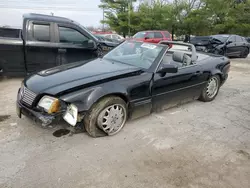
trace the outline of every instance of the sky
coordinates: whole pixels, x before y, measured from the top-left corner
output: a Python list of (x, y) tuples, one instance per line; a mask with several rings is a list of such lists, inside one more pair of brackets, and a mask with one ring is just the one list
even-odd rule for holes
[(22, 27), (22, 15), (25, 13), (33, 13), (50, 14), (53, 12), (55, 16), (60, 16), (69, 18), (85, 26), (94, 26), (96, 27), (101, 26), (100, 21), (103, 15), (102, 10), (98, 8), (99, 3), (100, 5), (100, 0), (0, 0), (0, 26), (7, 25), (17, 27)]

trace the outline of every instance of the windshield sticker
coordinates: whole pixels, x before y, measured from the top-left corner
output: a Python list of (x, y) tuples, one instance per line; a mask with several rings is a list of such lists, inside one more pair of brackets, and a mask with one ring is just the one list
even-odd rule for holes
[(141, 47), (150, 49), (154, 49), (158, 46), (147, 43), (143, 43), (141, 46)]

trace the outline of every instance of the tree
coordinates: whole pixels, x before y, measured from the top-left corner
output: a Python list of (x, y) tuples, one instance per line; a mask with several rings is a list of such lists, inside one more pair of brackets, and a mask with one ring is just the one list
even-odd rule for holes
[[(232, 33), (242, 35), (250, 35), (250, 0), (154, 0), (149, 4), (144, 1), (140, 3), (139, 7), (136, 11), (132, 5), (132, 4), (136, 0), (128, 1), (130, 0), (102, 0), (100, 7), (106, 9), (105, 18), (106, 18), (105, 23), (109, 25), (113, 30), (126, 36), (130, 30), (132, 34), (144, 30), (167, 30), (171, 32), (174, 37), (174, 34), (181, 35), (185, 34), (206, 35), (225, 33)], [(131, 2), (131, 6), (128, 6), (130, 1)], [(129, 22), (129, 17), (130, 19), (130, 25)]]
[(136, 23), (138, 19), (136, 19), (137, 15), (136, 16), (136, 12), (133, 11), (133, 7), (132, 4), (137, 0), (101, 0), (101, 5), (98, 6), (105, 11), (105, 19), (101, 22), (104, 23), (110, 26), (110, 28), (123, 35), (127, 35), (132, 28), (133, 31), (133, 27), (129, 24), (129, 22)]

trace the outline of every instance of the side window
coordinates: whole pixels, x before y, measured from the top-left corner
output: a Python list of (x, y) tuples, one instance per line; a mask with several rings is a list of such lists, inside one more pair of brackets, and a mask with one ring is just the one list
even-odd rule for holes
[(236, 36), (236, 42), (243, 42), (241, 37), (240, 36)]
[(247, 38), (242, 37), (242, 41), (245, 42), (247, 42)]
[(163, 32), (166, 38), (171, 38), (171, 37), (170, 33), (166, 31), (167, 32)]
[(163, 38), (163, 35), (159, 32), (154, 32), (154, 38)]
[(149, 33), (145, 36), (149, 39), (153, 39), (154, 37), (154, 33), (150, 33), (152, 32)]
[(60, 39), (60, 43), (82, 44), (83, 46), (85, 43), (87, 47), (88, 42), (88, 38), (76, 30), (71, 28), (64, 27), (60, 27), (59, 25), (59, 33)]
[(106, 35), (105, 38), (111, 39), (111, 35)]
[(49, 23), (48, 25), (37, 24), (33, 24), (33, 36), (34, 40), (39, 41), (46, 42), (50, 42), (50, 27)]
[(228, 40), (230, 42), (235, 43), (236, 39), (235, 41), (235, 36), (231, 36)]
[(118, 40), (119, 39), (117, 35), (112, 35), (112, 38)]

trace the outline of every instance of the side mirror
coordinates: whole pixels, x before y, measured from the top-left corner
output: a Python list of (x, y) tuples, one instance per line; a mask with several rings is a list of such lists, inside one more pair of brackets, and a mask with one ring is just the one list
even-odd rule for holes
[(95, 48), (95, 46), (96, 46), (94, 41), (92, 40), (88, 40), (88, 48)]
[(145, 37), (145, 40), (149, 39), (149, 37)]
[(176, 65), (168, 64), (163, 64), (159, 70), (158, 69), (157, 73), (162, 73), (160, 74), (167, 73), (177, 73), (178, 71), (178, 67)]
[(227, 41), (226, 44), (231, 44), (233, 42), (231, 41)]

